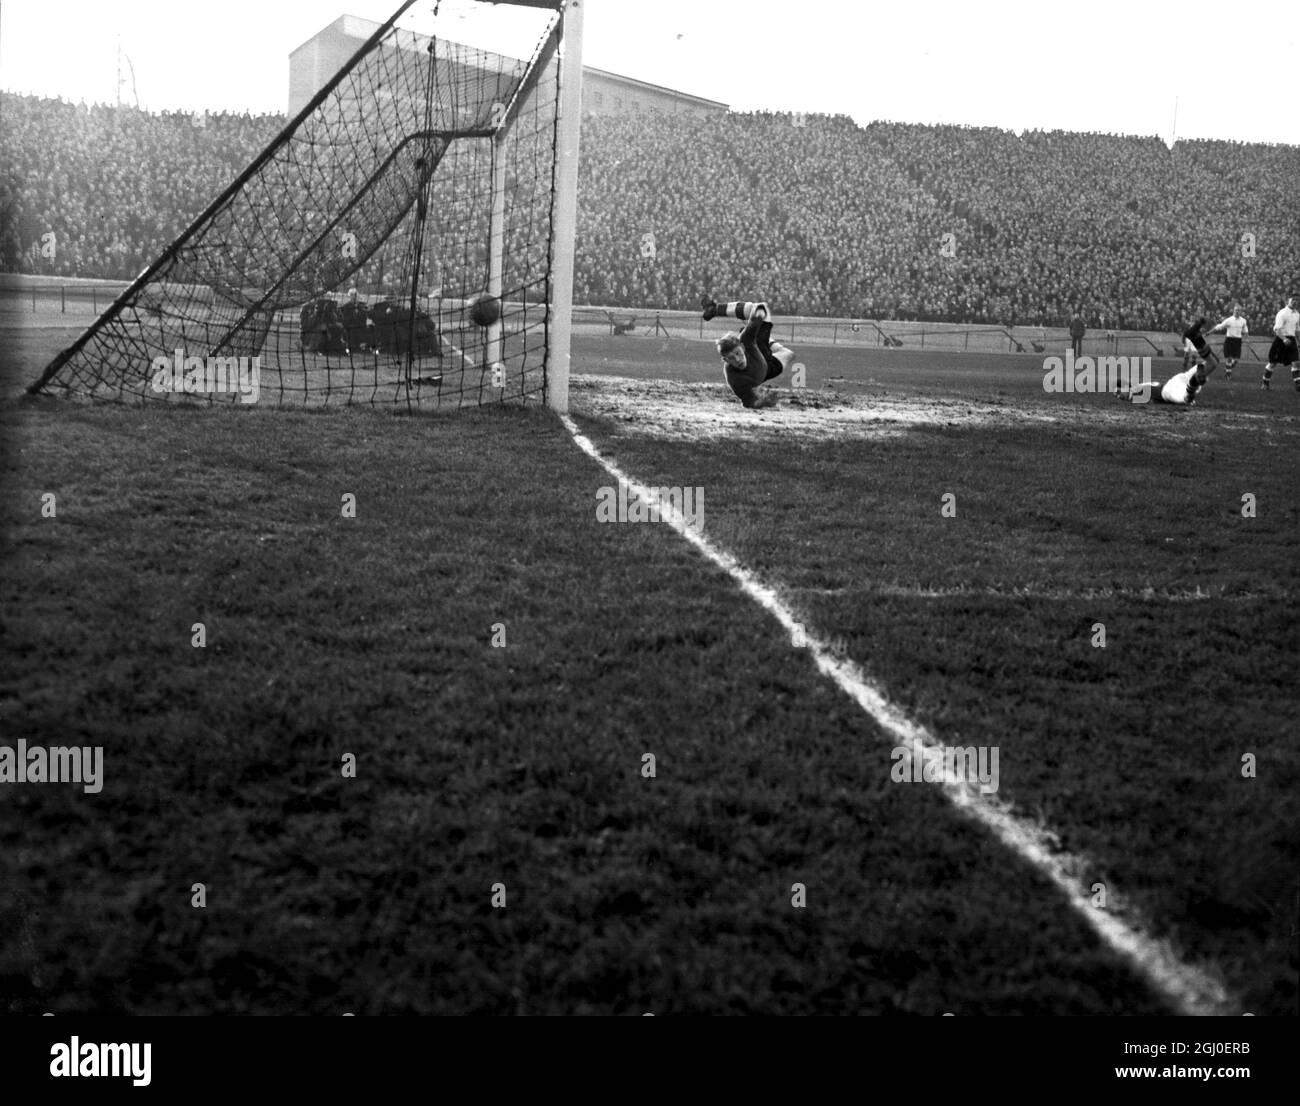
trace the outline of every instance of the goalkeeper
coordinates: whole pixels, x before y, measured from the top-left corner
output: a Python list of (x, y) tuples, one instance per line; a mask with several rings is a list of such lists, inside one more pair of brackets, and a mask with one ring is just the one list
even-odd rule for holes
[(728, 384), (746, 408), (756, 409), (774, 406), (777, 401), (775, 393), (770, 391), (758, 392), (758, 386), (780, 375), (794, 361), (794, 353), (781, 343), (771, 341), (772, 324), (767, 304), (743, 301), (719, 303), (706, 296), (702, 301), (704, 321), (720, 317), (745, 320), (746, 324), (741, 333), (730, 331), (715, 343), (723, 361), (724, 374)]

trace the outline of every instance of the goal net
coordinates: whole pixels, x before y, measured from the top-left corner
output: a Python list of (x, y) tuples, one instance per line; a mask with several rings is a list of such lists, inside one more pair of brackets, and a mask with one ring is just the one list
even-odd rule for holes
[(565, 1), (501, 3), (455, 0), (423, 5), (426, 27), (399, 26), (413, 0), (380, 26), (344, 16), (328, 29), (335, 50), (344, 45), (350, 55), (276, 138), (29, 388), (33, 392), (134, 402), (400, 405), (411, 409), (544, 399), (555, 329), (557, 184), (561, 81), (579, 77), (580, 60), (562, 47)]

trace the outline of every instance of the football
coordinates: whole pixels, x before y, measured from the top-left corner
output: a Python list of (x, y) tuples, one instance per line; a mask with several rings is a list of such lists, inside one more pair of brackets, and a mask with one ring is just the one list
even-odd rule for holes
[(485, 293), (475, 296), (471, 301), (469, 307), (469, 315), (473, 322), (480, 327), (488, 327), (499, 320), (501, 313), (500, 300), (493, 296)]

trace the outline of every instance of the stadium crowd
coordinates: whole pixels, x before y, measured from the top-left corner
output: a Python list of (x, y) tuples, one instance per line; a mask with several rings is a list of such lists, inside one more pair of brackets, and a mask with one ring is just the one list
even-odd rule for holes
[[(64, 276), (130, 279), (149, 263), (215, 198), (216, 188), (232, 180), (285, 124), (282, 115), (151, 113), (124, 107), (75, 105), (57, 100), (0, 93), (0, 238), (0, 267), (5, 271), (40, 272)], [(53, 233), (53, 258), (41, 254), (45, 234)]]
[[(1171, 149), (1156, 138), (884, 123), (860, 127), (847, 117), (755, 113), (718, 116), (589, 116), (583, 124), (574, 302), (637, 308), (693, 308), (701, 294), (760, 295), (786, 314), (1060, 326), (1078, 311), (1092, 327), (1169, 329), (1240, 302), (1261, 325), (1295, 284), (1295, 243), (1300, 240), (1300, 147), (1181, 140)], [(0, 102), (0, 270), (125, 280), (139, 272), (277, 135), (287, 121), (280, 115), (152, 113), (2, 93)], [(41, 251), (50, 232), (58, 248)]]

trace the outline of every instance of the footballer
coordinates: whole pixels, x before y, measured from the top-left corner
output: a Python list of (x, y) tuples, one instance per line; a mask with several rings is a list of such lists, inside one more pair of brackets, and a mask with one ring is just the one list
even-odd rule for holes
[(1203, 363), (1198, 360), (1194, 365), (1175, 375), (1165, 382), (1151, 381), (1141, 383), (1133, 387), (1116, 389), (1117, 398), (1134, 403), (1150, 402), (1194, 407), (1197, 394), (1206, 382), (1207, 376)]
[(767, 305), (761, 302), (735, 301), (720, 303), (706, 296), (702, 299), (703, 317), (706, 321), (721, 317), (745, 320), (746, 324), (741, 333), (729, 332), (715, 343), (723, 362), (724, 374), (728, 384), (746, 408), (756, 409), (773, 406), (777, 403), (775, 392), (758, 392), (758, 386), (778, 376), (793, 363), (795, 354), (781, 343), (770, 341), (773, 325)]
[(1223, 348), (1224, 374), (1225, 378), (1231, 378), (1232, 371), (1241, 354), (1243, 337), (1248, 334), (1247, 321), (1242, 315), (1240, 306), (1234, 304), (1231, 315), (1212, 328), (1212, 333), (1226, 333)]
[(1212, 369), (1218, 362), (1218, 358), (1209, 345), (1202, 332), (1207, 322), (1206, 318), (1202, 315), (1183, 332), (1184, 346), (1184, 355), (1183, 370), (1187, 370), (1194, 360), (1201, 366), (1209, 363)]
[(1295, 388), (1300, 392), (1300, 356), (1297, 352), (1297, 329), (1300, 325), (1300, 313), (1296, 309), (1298, 297), (1291, 295), (1276, 316), (1273, 329), (1274, 339), (1271, 344), (1261, 386), (1265, 390), (1269, 389), (1275, 365), (1289, 366)]

